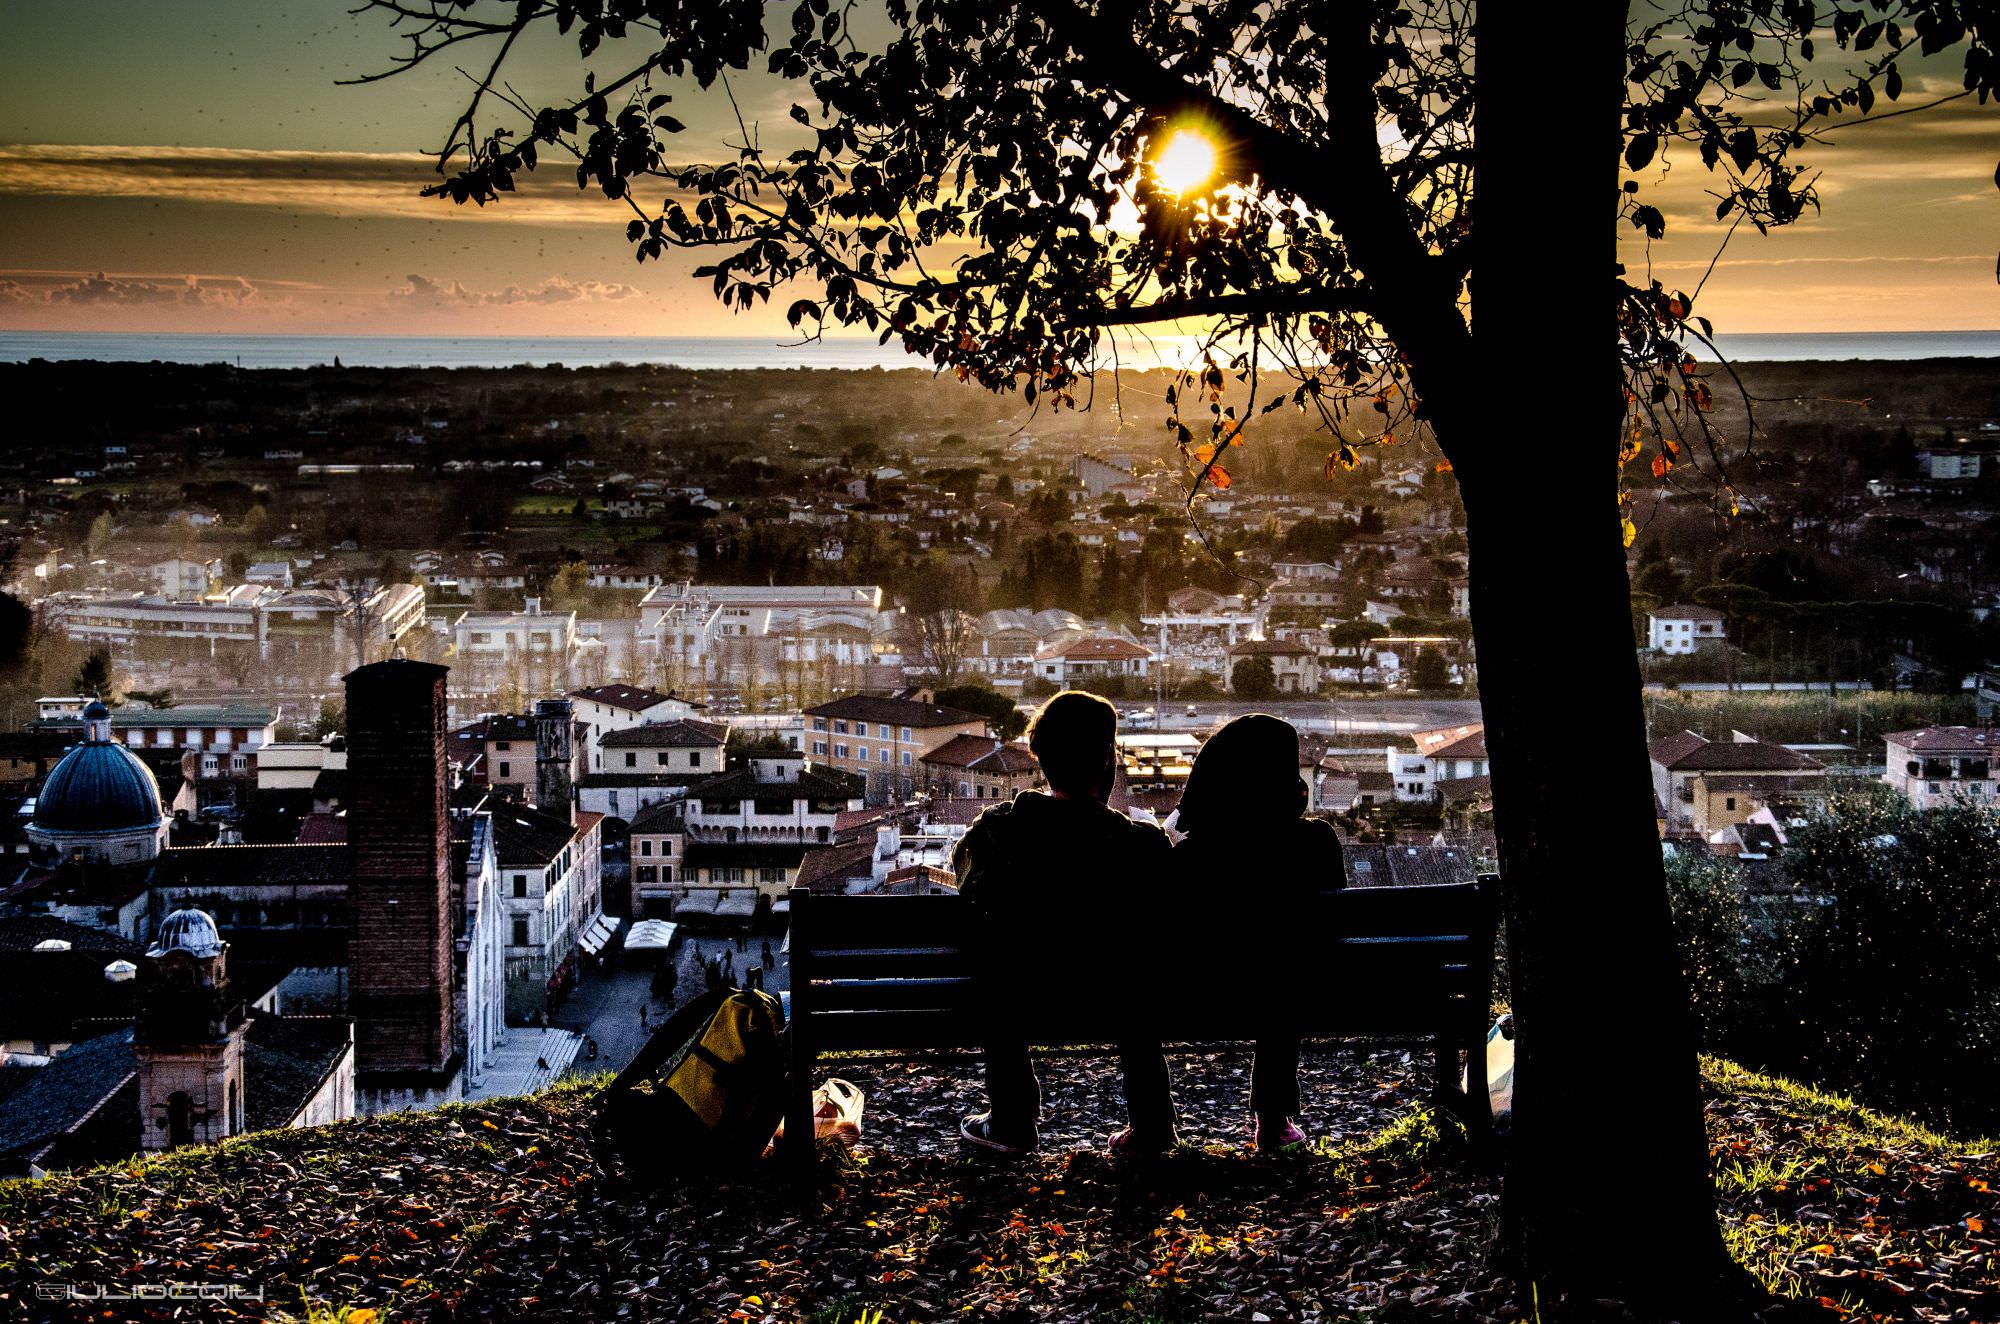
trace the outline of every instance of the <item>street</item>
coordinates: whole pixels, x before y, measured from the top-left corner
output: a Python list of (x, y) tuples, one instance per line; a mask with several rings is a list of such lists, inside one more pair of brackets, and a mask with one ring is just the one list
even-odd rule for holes
[[(1274, 700), (1259, 704), (1229, 699), (1193, 703), (1195, 716), (1187, 716), (1188, 704), (1170, 701), (1160, 714), (1158, 730), (1172, 732), (1207, 731), (1242, 713), (1260, 711), (1283, 717), (1302, 730), (1333, 735), (1372, 735), (1434, 729), (1481, 720), (1478, 699), (1347, 698), (1343, 699)], [(1149, 705), (1147, 700), (1127, 700), (1120, 704), (1121, 714)]]
[[(677, 1007), (706, 989), (701, 962), (727, 953), (732, 959), (739, 984), (751, 967), (761, 965), (761, 942), (769, 936), (775, 963), (765, 974), (765, 989), (775, 994), (787, 988), (788, 967), (780, 948), (782, 935), (749, 934), (741, 951), (732, 936), (711, 934), (694, 935), (682, 930), (674, 949), (678, 980), (673, 1001), (651, 996), (652, 968), (623, 968), (616, 957), (602, 971), (590, 970), (579, 988), (552, 1018), (552, 1024), (584, 1034), (599, 1045), (595, 1061), (581, 1053), (570, 1068), (571, 1075), (620, 1070), (634, 1058), (651, 1032)], [(646, 1007), (647, 1023), (641, 1026), (639, 1008)]]

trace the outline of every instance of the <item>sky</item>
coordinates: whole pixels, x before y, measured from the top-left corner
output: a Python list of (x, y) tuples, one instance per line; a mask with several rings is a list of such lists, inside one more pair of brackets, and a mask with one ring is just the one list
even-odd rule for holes
[[(780, 308), (725, 313), (688, 273), (693, 257), (637, 265), (621, 232), (630, 212), (576, 187), (560, 166), (523, 177), (521, 193), (483, 210), (416, 196), (436, 175), (427, 156), (462, 105), (466, 81), (446, 63), (366, 87), (336, 82), (385, 67), (400, 42), (380, 15), (350, 15), (343, 0), (11, 0), (0, 50), (0, 329), (312, 334), (785, 336)], [(1741, 332), (2000, 329), (2000, 189), (2000, 108), (1962, 100), (1929, 112), (1841, 130), (1805, 160), (1823, 165), (1821, 214), (1767, 237), (1739, 230), (1702, 286), (1698, 306), (1721, 330)], [(1668, 239), (1648, 245), (1635, 231), (1621, 241), (1621, 259), (1675, 288), (1696, 289), (1723, 236), (1697, 162), (1669, 159), (1656, 200), (1671, 218)], [(575, 46), (553, 35), (519, 49), (509, 73), (527, 97), (574, 90)], [(727, 104), (685, 86), (673, 105), (693, 154), (721, 157)], [(774, 79), (751, 77), (736, 85), (747, 119), (782, 135), (791, 94)], [(1949, 86), (1917, 76), (1903, 102)]]

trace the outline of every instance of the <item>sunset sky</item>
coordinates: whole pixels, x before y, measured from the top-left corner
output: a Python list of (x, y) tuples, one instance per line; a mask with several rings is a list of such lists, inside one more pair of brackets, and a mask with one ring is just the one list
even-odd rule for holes
[[(339, 0), (94, 0), (88, 5), (10, 4), (0, 56), (0, 328), (368, 334), (595, 335), (777, 335), (785, 330), (777, 311), (727, 315), (685, 273), (694, 259), (639, 266), (630, 259), (617, 206), (576, 190), (567, 170), (546, 168), (515, 197), (482, 212), (416, 196), (433, 171), (425, 156), (461, 106), (464, 82), (447, 64), (373, 86), (337, 87), (334, 80), (382, 68), (399, 44), (380, 17), (350, 17)], [(1768, 238), (1739, 232), (1703, 293), (1702, 308), (1725, 331), (2000, 329), (1994, 255), (2000, 248), (2000, 110), (1967, 102), (1837, 133), (1837, 145), (1810, 158), (1824, 165), (1822, 214)], [(1698, 164), (1684, 162), (1661, 197), (1674, 225), (1649, 256), (1667, 285), (1694, 288), (1720, 236)], [(524, 94), (554, 97), (574, 87), (575, 47), (551, 33), (509, 66)], [(689, 154), (720, 156), (725, 106), (691, 92), (675, 101)], [(738, 81), (745, 114), (765, 126), (767, 147), (783, 133), (792, 92), (771, 78)], [(1644, 263), (1644, 243), (1626, 243), (1626, 261)], [(1906, 104), (1928, 89), (1915, 77)]]

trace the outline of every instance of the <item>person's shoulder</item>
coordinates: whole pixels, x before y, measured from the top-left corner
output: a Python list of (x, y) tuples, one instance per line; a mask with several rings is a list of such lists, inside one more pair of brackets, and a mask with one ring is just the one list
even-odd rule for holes
[(1301, 839), (1316, 847), (1336, 850), (1340, 849), (1339, 833), (1331, 821), (1320, 818), (1300, 818), (1298, 832)]

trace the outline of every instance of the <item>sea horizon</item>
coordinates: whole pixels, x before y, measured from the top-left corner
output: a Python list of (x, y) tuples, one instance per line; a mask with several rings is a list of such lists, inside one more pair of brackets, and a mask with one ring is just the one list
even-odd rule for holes
[[(753, 336), (683, 337), (587, 336), (397, 336), (39, 331), (0, 331), (0, 363), (55, 361), (158, 362), (195, 365), (230, 364), (247, 369), (299, 369), (340, 365), (352, 368), (592, 368), (616, 365), (658, 365), (697, 370), (768, 369), (931, 370), (933, 365), (866, 337), (831, 337), (803, 344)], [(2000, 358), (2000, 329), (1960, 331), (1723, 333), (1714, 338), (1719, 349), (1735, 362), (1822, 361), (1909, 361), (1937, 358)], [(1192, 337), (1157, 337), (1121, 352), (1122, 366), (1140, 370), (1164, 365), (1173, 351), (1194, 343)], [(1702, 346), (1694, 346), (1698, 358), (1712, 361), (1715, 356)]]

